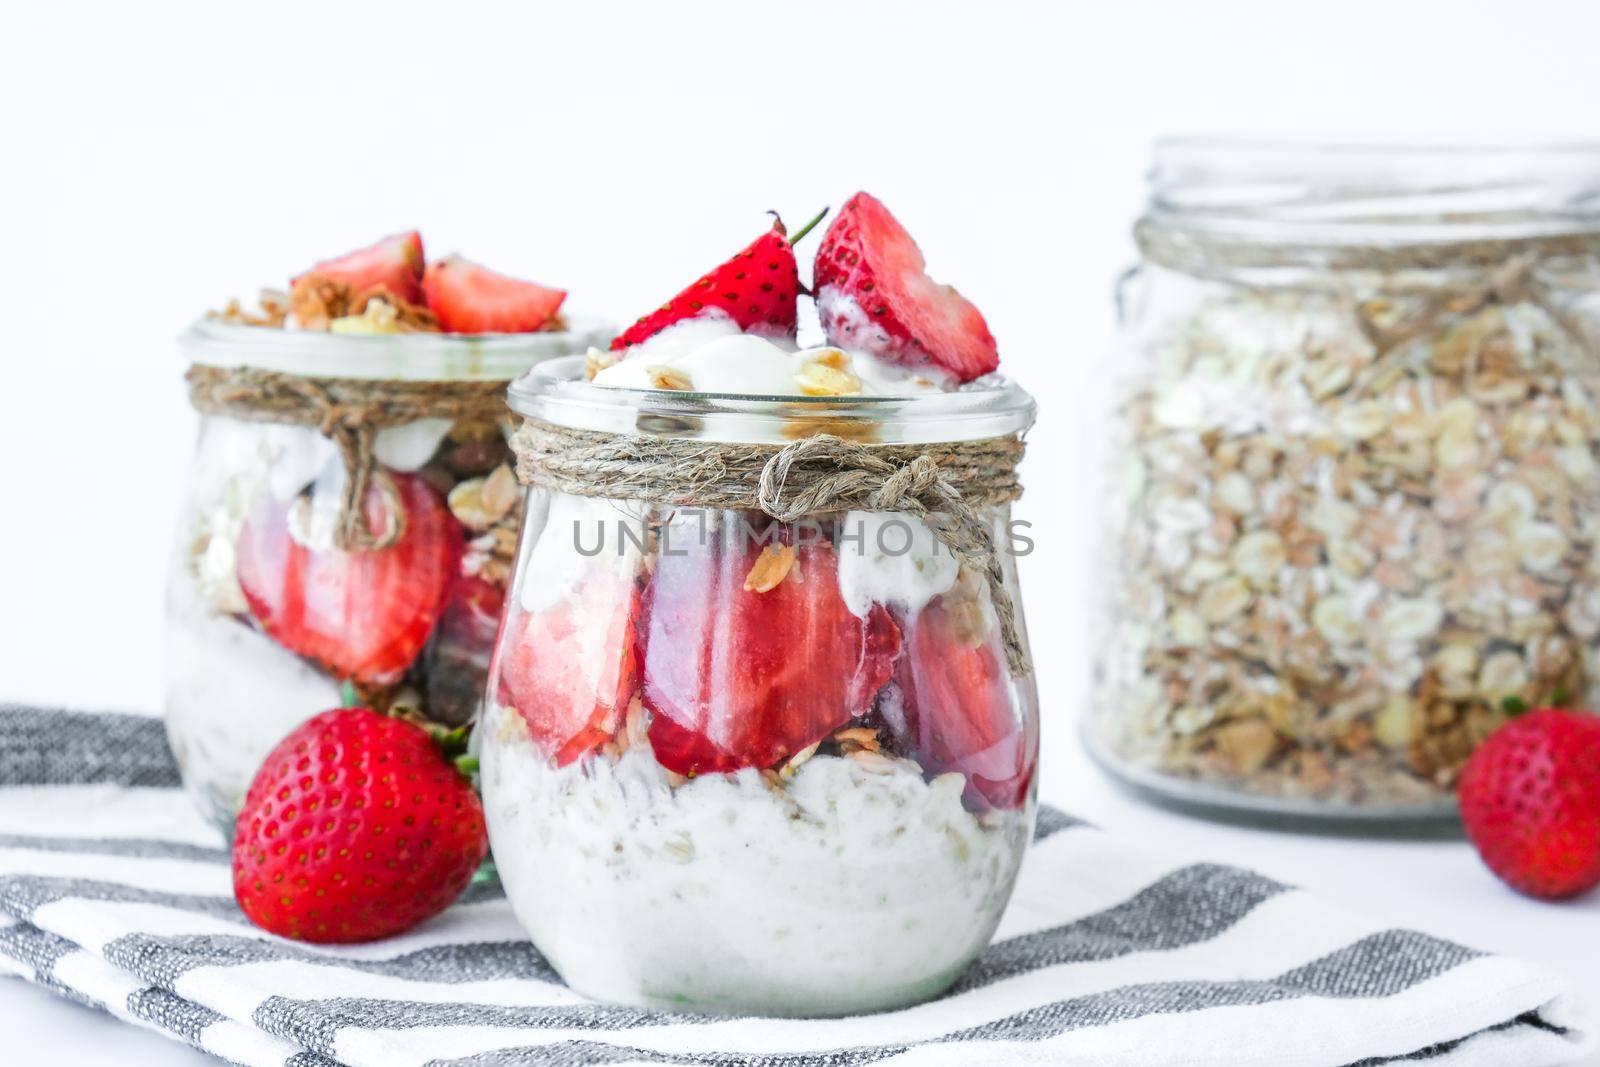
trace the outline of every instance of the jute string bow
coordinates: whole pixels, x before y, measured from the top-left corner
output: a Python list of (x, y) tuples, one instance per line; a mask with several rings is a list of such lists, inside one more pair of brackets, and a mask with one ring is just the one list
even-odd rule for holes
[(1016, 607), (1009, 594), (991, 520), (983, 510), (1015, 501), (1022, 493), (1016, 470), (1025, 447), (1017, 436), (911, 446), (861, 444), (823, 433), (784, 446), (729, 443), (572, 429), (528, 418), (512, 439), (519, 479), (526, 485), (588, 497), (644, 501), (664, 505), (760, 511), (780, 522), (793, 523), (810, 516), (851, 510), (905, 513), (924, 521), (958, 561), (985, 576), (1011, 672), (1021, 676), (1032, 669), (1018, 629)]
[[(504, 397), (507, 381), (409, 381), (314, 377), (250, 368), (220, 368), (195, 364), (186, 373), (192, 407), (204, 414), (314, 428), (337, 445), (346, 474), (335, 536), (337, 545), (346, 550), (381, 549), (396, 543), (405, 531), (404, 507), (392, 480), (375, 459), (374, 444), (378, 431), (430, 418), (498, 420), (507, 417)], [(382, 530), (373, 530), (365, 503), (369, 486), (383, 495), (387, 519)]]

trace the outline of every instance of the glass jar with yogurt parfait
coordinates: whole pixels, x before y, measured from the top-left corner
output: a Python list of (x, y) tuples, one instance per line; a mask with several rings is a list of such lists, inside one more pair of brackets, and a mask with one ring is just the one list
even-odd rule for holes
[(1371, 826), (1453, 818), (1455, 777), (1472, 748), (1518, 709), (1548, 700), (1594, 703), (1600, 678), (1600, 408), (1600, 147), (1529, 149), (1377, 147), (1175, 141), (1157, 147), (1150, 208), (1136, 229), (1144, 260), (1119, 292), (1125, 344), (1112, 404), (1104, 637), (1088, 734), (1092, 751), (1121, 778), (1182, 804), (1275, 817), (1356, 820)]
[[(836, 1015), (903, 1006), (942, 992), (987, 943), (1001, 916), (1031, 832), (1038, 722), (1010, 543), (1009, 490), (973, 510), (963, 531), (994, 547), (992, 569), (950, 549), (933, 528), (958, 525), (949, 514), (871, 510), (820, 487), (824, 473), (850, 471), (873, 483), (958, 453), (1012, 470), (1034, 407), (1026, 392), (992, 375), (952, 393), (765, 397), (587, 383), (581, 359), (538, 366), (511, 387), (511, 406), (528, 420), (514, 441), (529, 489), (525, 524), (479, 735), (485, 812), (500, 875), (521, 924), (573, 989), (609, 1001), (668, 1008), (789, 1015)], [(821, 358), (838, 370), (851, 365), (837, 348), (795, 354), (734, 331), (740, 381)], [(670, 371), (708, 381), (706, 366), (683, 361)]]
[(183, 335), (179, 345), (189, 364), (191, 398), (202, 416), (176, 554), (167, 586), (166, 727), (186, 785), (207, 817), (228, 828), (256, 770), (271, 747), (301, 721), (346, 701), (350, 687), (363, 703), (449, 725), (466, 724), (478, 709), (513, 555), (522, 499), (509, 463), (504, 384), (540, 360), (581, 350), (598, 336), (589, 326), (534, 333), (468, 337), (433, 333), (357, 334), (203, 320)]

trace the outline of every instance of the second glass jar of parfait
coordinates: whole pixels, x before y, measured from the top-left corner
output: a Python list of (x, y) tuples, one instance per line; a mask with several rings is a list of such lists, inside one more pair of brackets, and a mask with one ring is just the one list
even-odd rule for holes
[(1152, 205), (1137, 229), (1144, 260), (1121, 289), (1125, 346), (1112, 406), (1106, 612), (1089, 744), (1121, 777), (1180, 803), (1283, 818), (1362, 820), (1369, 826), (1453, 818), (1456, 776), (1476, 745), (1519, 709), (1546, 701), (1594, 702), (1600, 682), (1600, 212), (1600, 149), (1411, 148), (1173, 141), (1157, 149)]
[(381, 429), (372, 440), (373, 476), (363, 507), (368, 528), (399, 534), (385, 547), (341, 548), (336, 533), (348, 475), (340, 446), (314, 426), (275, 420), (270, 412), (202, 415), (167, 603), (166, 723), (185, 785), (208, 818), (228, 828), (256, 770), (271, 747), (300, 722), (355, 695), (364, 704), (450, 725), (467, 723), (477, 710), (511, 565), (522, 504), (505, 438), (509, 416), (493, 390), (540, 360), (580, 350), (597, 337), (593, 330), (473, 337), (426, 334), (346, 335), (201, 321), (180, 340), (194, 382), (241, 368), (277, 375), (294, 387), (324, 379), (403, 382), (484, 382), (489, 403), (473, 416), (441, 412)]
[[(532, 489), (479, 735), (485, 810), (499, 872), (519, 920), (572, 988), (609, 1001), (668, 1008), (830, 1016), (909, 1005), (943, 991), (991, 938), (1031, 835), (1038, 720), (1032, 676), (1009, 668), (989, 587), (909, 515), (835, 511), (780, 523), (755, 510), (679, 507)], [(935, 442), (1016, 435), (1032, 421), (1032, 399), (1011, 384), (914, 398), (770, 399), (599, 387), (584, 382), (581, 361), (553, 361), (512, 386), (512, 408), (547, 425), (778, 447), (819, 431), (877, 443)], [(986, 512), (1021, 628), (1007, 506)]]

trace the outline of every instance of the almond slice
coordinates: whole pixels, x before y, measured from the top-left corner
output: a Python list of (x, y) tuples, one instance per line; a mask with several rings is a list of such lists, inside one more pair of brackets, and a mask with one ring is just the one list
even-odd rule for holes
[(494, 516), (497, 520), (507, 514), (517, 502), (520, 495), (520, 489), (516, 476), (508, 464), (500, 464), (487, 476), (480, 490), (480, 499), (485, 511)]
[(780, 768), (779, 774), (784, 779), (792, 778), (802, 765), (811, 759), (815, 754), (820, 746), (820, 742), (815, 742), (796, 753)]
[(853, 743), (868, 751), (878, 752), (881, 747), (877, 737), (877, 731), (870, 727), (861, 726), (844, 729), (836, 732), (833, 736), (835, 741), (841, 743)]
[(617, 353), (608, 350), (604, 350), (591, 346), (586, 353), (585, 366), (585, 378), (592, 381), (599, 372), (616, 364), (620, 359)]
[(796, 387), (803, 396), (844, 396), (861, 394), (862, 385), (859, 378), (853, 374), (848, 356), (839, 348), (827, 348), (808, 360), (793, 375)]
[(693, 389), (692, 381), (687, 373), (679, 369), (668, 366), (652, 366), (646, 368), (646, 373), (651, 384), (654, 388), (666, 390), (687, 391)]
[(793, 547), (786, 545), (768, 545), (752, 566), (743, 584), (744, 590), (763, 593), (775, 588), (783, 581), (795, 564), (796, 554)]

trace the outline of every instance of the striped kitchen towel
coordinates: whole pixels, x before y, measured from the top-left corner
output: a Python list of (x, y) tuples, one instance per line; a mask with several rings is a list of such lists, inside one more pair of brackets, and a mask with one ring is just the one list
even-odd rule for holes
[(400, 938), (357, 947), (316, 947), (276, 939), (249, 926), (232, 900), (228, 853), (183, 796), (159, 721), (143, 717), (0, 706), (0, 965), (60, 993), (243, 1065), (334, 1065), (705, 1064), (760, 1067), (873, 1064), (1326, 1065), (1394, 1063), (1554, 1065), (1581, 1058), (1595, 1041), (1558, 974), (1411, 931), (1383, 928), (1251, 871), (1210, 864), (1173, 865), (1048, 807), (997, 939), (945, 997), (904, 1011), (826, 1021), (720, 1017), (600, 1005), (570, 992), (520, 933), (502, 894), (477, 886), (444, 915)]

